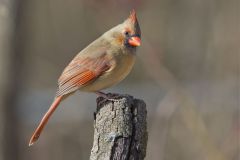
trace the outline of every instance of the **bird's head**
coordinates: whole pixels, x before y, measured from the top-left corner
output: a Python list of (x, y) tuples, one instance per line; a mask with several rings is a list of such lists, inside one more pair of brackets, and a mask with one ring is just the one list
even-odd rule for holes
[(137, 19), (135, 10), (132, 10), (130, 13), (129, 17), (122, 23), (111, 29), (110, 31), (106, 32), (107, 35), (111, 37), (111, 43), (118, 46), (129, 48), (135, 48), (141, 45), (141, 32), (139, 24)]

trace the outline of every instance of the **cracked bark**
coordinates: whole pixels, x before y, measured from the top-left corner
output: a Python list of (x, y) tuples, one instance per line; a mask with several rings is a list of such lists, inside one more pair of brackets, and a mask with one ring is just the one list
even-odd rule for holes
[(93, 146), (91, 151), (90, 160), (143, 160), (146, 154), (147, 138), (147, 129), (146, 116), (147, 112), (146, 109), (146, 105), (143, 100), (135, 99), (129, 95), (125, 95), (107, 94), (110, 96), (117, 97), (114, 101), (106, 100), (101, 97), (97, 98), (97, 110), (94, 116), (94, 139)]

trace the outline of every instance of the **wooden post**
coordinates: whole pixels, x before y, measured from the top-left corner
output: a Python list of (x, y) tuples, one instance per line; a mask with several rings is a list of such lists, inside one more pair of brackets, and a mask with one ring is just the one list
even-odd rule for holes
[(129, 95), (118, 95), (108, 94), (108, 96), (114, 97), (118, 96), (112, 100), (106, 100), (101, 97), (97, 98), (97, 110), (94, 117), (94, 139), (93, 146), (91, 152), (90, 160), (143, 160), (146, 154), (147, 138), (147, 129), (146, 116), (147, 112), (146, 109), (146, 105), (143, 100), (135, 99)]

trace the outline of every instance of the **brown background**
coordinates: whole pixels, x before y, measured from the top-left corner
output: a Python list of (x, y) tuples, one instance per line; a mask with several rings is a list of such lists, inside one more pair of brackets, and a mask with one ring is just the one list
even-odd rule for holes
[(132, 8), (136, 9), (142, 32), (142, 45), (139, 49), (137, 62), (131, 74), (120, 84), (105, 91), (112, 92), (127, 93), (146, 101), (148, 109), (148, 125), (149, 137), (147, 155), (147, 160), (239, 160), (240, 145), (239, 92), (240, 83), (239, 74), (240, 33), (239, 28), (240, 2), (236, 0), (151, 0), (147, 1), (137, 0), (101, 0), (67, 0), (1, 0), (0, 5), (0, 160), (43, 160), (71, 160), (80, 159), (85, 160), (89, 158), (93, 137), (93, 113), (96, 106), (96, 94), (78, 92), (63, 102), (53, 116), (37, 144), (29, 148), (28, 141), (33, 131), (41, 118), (50, 105), (56, 90), (57, 79), (63, 69), (75, 55), (88, 44), (110, 28), (123, 21), (128, 15)]

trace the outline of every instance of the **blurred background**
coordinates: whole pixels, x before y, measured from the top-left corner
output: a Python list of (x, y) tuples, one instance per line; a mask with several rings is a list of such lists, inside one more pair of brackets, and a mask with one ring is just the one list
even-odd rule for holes
[(77, 53), (107, 30), (120, 23), (129, 15), (130, 10), (136, 9), (142, 32), (142, 46), (138, 49), (136, 65), (130, 75), (120, 84), (105, 91), (130, 94), (145, 101), (148, 109), (148, 128), (149, 136), (146, 160), (240, 160), (240, 119), (239, 115), (240, 63), (240, 2), (236, 0), (129, 0), (67, 0), (0, 0), (0, 160), (64, 160), (89, 159), (93, 138), (93, 113), (96, 108), (96, 94), (77, 92), (62, 103), (51, 119), (38, 142), (33, 147), (28, 147), (28, 141), (40, 120), (52, 102), (57, 86), (57, 80), (63, 69)]

